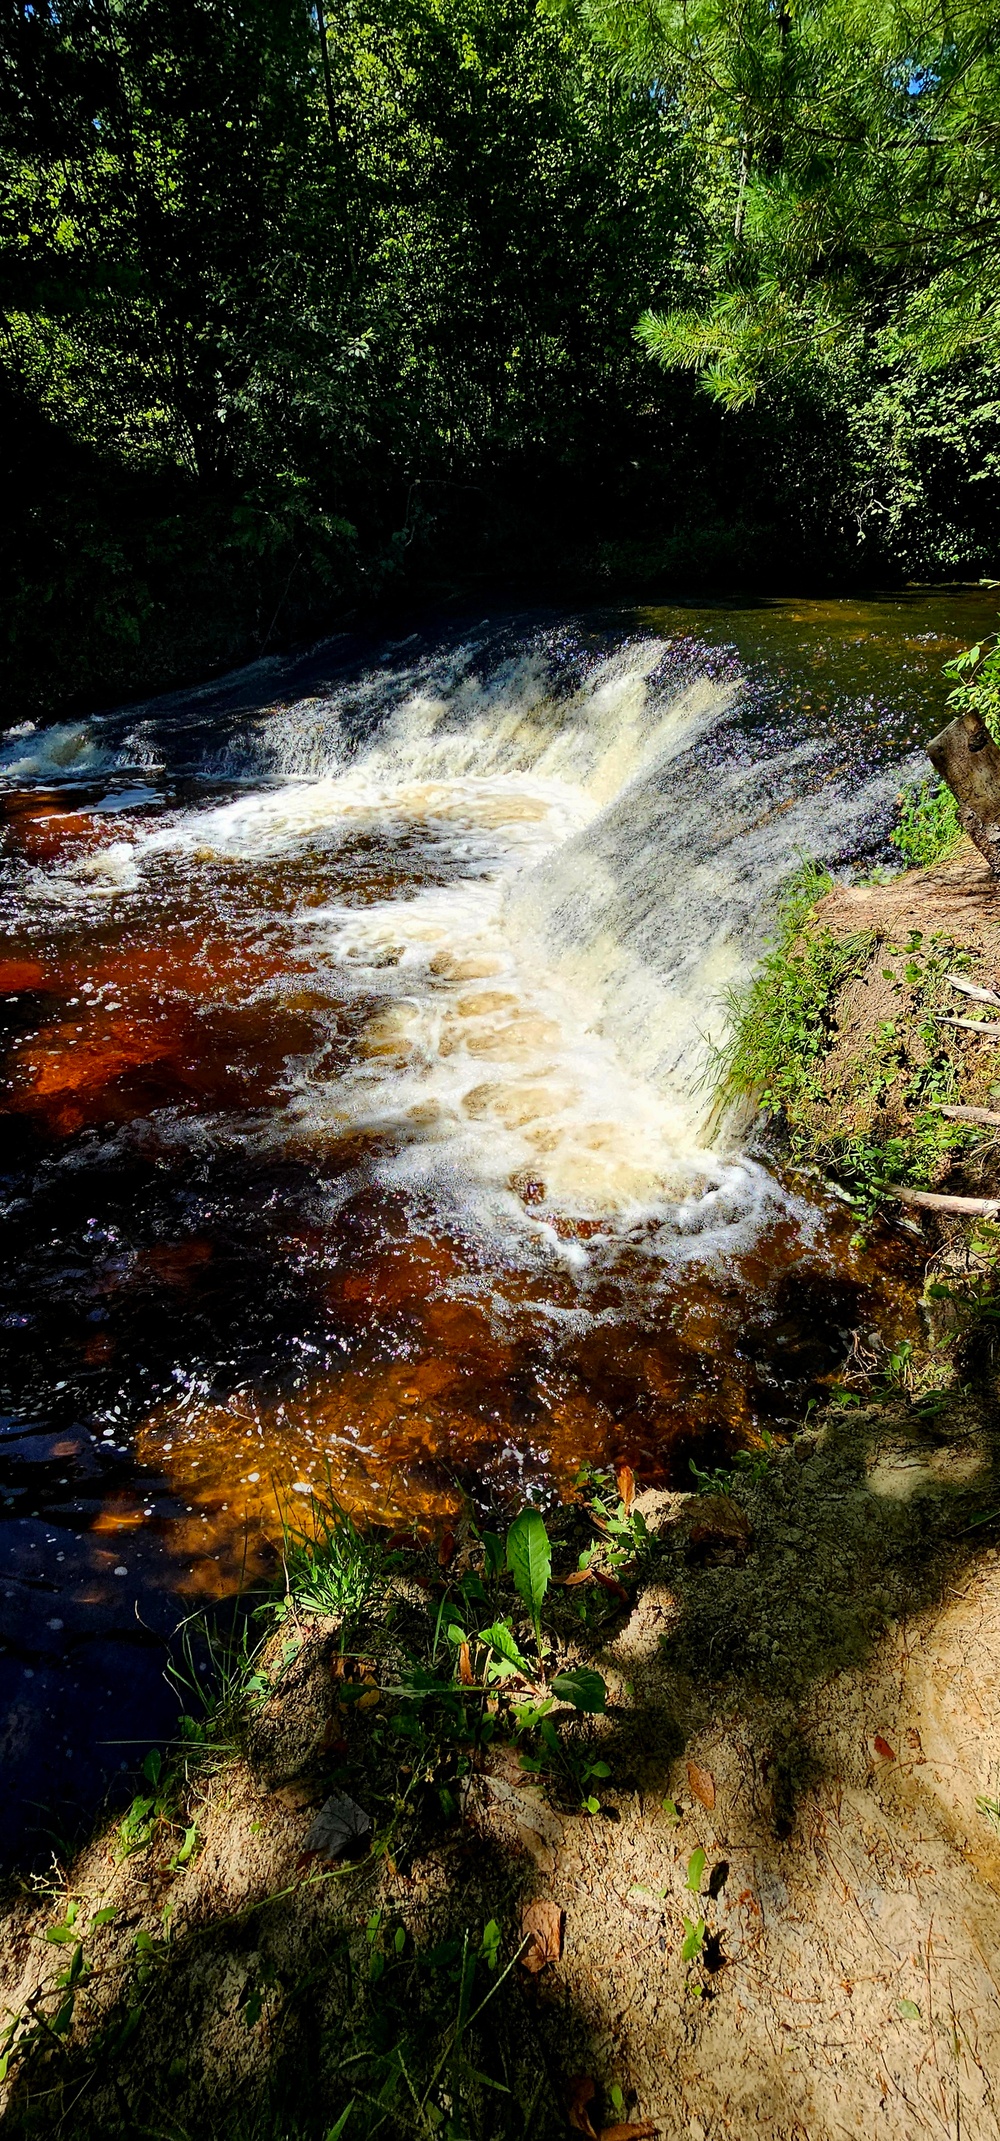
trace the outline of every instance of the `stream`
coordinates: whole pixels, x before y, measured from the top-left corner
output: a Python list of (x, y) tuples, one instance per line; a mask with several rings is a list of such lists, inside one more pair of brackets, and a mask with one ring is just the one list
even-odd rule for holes
[(780, 885), (806, 854), (840, 874), (895, 861), (889, 839), (901, 778), (919, 777), (945, 702), (942, 661), (995, 624), (995, 593), (912, 590), (881, 597), (439, 620), (396, 642), (346, 634), (297, 661), (268, 661), (214, 684), (101, 716), (10, 729), (0, 742), (0, 1003), (4, 1045), (0, 1644), (3, 1858), (41, 1852), (172, 1728), (177, 1703), (163, 1679), (166, 1640), (183, 1617), (275, 1566), (280, 1520), (318, 1488), (379, 1523), (443, 1527), (465, 1505), (501, 1511), (562, 1493), (582, 1464), (628, 1460), (642, 1481), (690, 1485), (690, 1462), (713, 1463), (762, 1431), (790, 1433), (863, 1326), (890, 1327), (909, 1282), (912, 1252), (887, 1230), (866, 1252), (853, 1247), (851, 1213), (817, 1184), (785, 1180), (740, 1123), (712, 1120), (712, 1071), (731, 996), (760, 955)]

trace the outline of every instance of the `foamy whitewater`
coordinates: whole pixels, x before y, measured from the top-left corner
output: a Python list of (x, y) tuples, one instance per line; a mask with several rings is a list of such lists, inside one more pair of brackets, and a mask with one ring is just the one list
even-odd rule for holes
[[(747, 976), (772, 918), (776, 891), (802, 853), (829, 857), (895, 792), (898, 768), (848, 789), (831, 785), (820, 752), (807, 738), (754, 749), (736, 722), (740, 682), (675, 675), (663, 639), (632, 641), (566, 688), (539, 647), (481, 676), (469, 647), (409, 673), (375, 673), (343, 690), (241, 719), (221, 738), (161, 716), (8, 736), (0, 760), (9, 779), (99, 778), (108, 788), (89, 808), (121, 819), (121, 839), (31, 880), (30, 893), (57, 920), (86, 904), (154, 897), (164, 873), (238, 864), (248, 872), (248, 930), (268, 925), (252, 907), (253, 870), (285, 860), (309, 871), (310, 895), (291, 915), (296, 970), (265, 989), (301, 991), (304, 967), (329, 1004), (330, 1043), (287, 1065), (287, 1106), (257, 1125), (256, 1136), (288, 1145), (376, 1131), (387, 1138), (379, 1178), (413, 1186), (482, 1227), (531, 1237), (571, 1260), (594, 1253), (558, 1235), (557, 1214), (595, 1218), (619, 1237), (632, 1229), (673, 1257), (746, 1237), (783, 1199), (767, 1172), (737, 1151), (733, 1126), (711, 1128), (711, 1056), (726, 1032), (728, 995)], [(337, 896), (339, 847), (369, 830), (385, 846), (387, 894), (366, 904)], [(185, 763), (227, 792), (143, 817), (161, 767)], [(437, 883), (391, 893), (393, 846), (421, 853)], [(343, 1005), (365, 1006), (350, 1062), (328, 1062)]]

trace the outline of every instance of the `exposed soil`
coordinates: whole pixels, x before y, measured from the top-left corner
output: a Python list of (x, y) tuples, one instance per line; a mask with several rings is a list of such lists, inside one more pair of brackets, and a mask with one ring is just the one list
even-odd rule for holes
[(948, 859), (927, 869), (913, 870), (885, 882), (860, 885), (838, 885), (818, 904), (817, 920), (839, 936), (873, 928), (886, 938), (920, 929), (927, 937), (938, 932), (1000, 964), (1000, 882), (991, 875), (981, 855), (965, 836)]
[[(544, 1898), (564, 1914), (561, 1957), (509, 1981), (490, 2024), (513, 2048), (534, 2135), (563, 2133), (574, 2076), (595, 2078), (594, 2112), (613, 2121), (612, 2087), (622, 2089), (628, 2119), (653, 2122), (665, 2139), (758, 2134), (819, 2141), (864, 2133), (996, 2136), (1000, 2042), (1000, 1829), (980, 1803), (1000, 1798), (1000, 1552), (974, 1518), (1000, 1501), (991, 1408), (966, 1395), (932, 1416), (906, 1395), (835, 1410), (736, 1490), (725, 1522), (707, 1497), (648, 1493), (641, 1501), (659, 1542), (652, 1575), (591, 1658), (607, 1676), (611, 1704), (591, 1736), (610, 1769), (597, 1816), (573, 1811), (524, 1772), (512, 1747), (491, 1748), (467, 1792), (461, 1818), (435, 1834), (418, 1823), (387, 1858), (326, 1869), (302, 1855), (317, 1804), (336, 1782), (364, 1802), (378, 1763), (372, 1712), (353, 1716), (347, 1757), (328, 1756), (336, 1686), (329, 1667), (336, 1625), (317, 1621), (246, 1746), (197, 1788), (198, 1853), (174, 1873), (155, 1848), (120, 1860), (111, 1829), (68, 1869), (65, 1892), (119, 1914), (92, 1942), (103, 1974), (90, 1993), (90, 2031), (122, 2006), (140, 1932), (159, 1944), (168, 1902), (171, 1933), (138, 2026), (123, 2097), (96, 2073), (66, 2129), (76, 2134), (207, 2132), (223, 2107), (258, 2090), (280, 2061), (311, 2058), (320, 2100), (334, 2113), (348, 2097), (322, 2059), (345, 1983), (330, 1961), (345, 1933), (360, 1949), (372, 1910), (423, 1946), (455, 1927), (499, 1918), (511, 1951), (527, 1901)], [(26, 1893), (6, 1910), (3, 2002), (17, 2010), (54, 1965), (44, 1931), (62, 1916), (62, 1902)], [(247, 2028), (245, 2001), (263, 1972), (308, 1989)], [(374, 1678), (390, 1679), (397, 1634), (372, 1641)], [(683, 1961), (684, 1925), (705, 1919), (701, 1957)], [(698, 1897), (684, 1885), (696, 1849), (707, 1854)]]

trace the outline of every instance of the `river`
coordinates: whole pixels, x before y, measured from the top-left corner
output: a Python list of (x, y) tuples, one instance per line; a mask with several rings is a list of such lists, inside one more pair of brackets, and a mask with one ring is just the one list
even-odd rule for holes
[(582, 1464), (628, 1459), (642, 1478), (676, 1483), (760, 1431), (790, 1432), (861, 1326), (892, 1317), (908, 1252), (889, 1235), (867, 1253), (852, 1247), (850, 1214), (819, 1187), (783, 1179), (739, 1124), (712, 1121), (711, 1073), (731, 990), (749, 973), (772, 921), (776, 891), (804, 853), (843, 873), (894, 858), (887, 841), (901, 778), (916, 775), (944, 704), (941, 662), (994, 624), (994, 594), (916, 590), (880, 598), (675, 607), (441, 621), (392, 643), (355, 636), (136, 708), (7, 733), (0, 746), (4, 833), (0, 963), (5, 1059), (0, 1578), (4, 1854), (38, 1849), (169, 1731), (177, 1707), (163, 1679), (166, 1640), (183, 1614), (274, 1564), (277, 1506), (302, 1507), (314, 1486), (381, 1522), (434, 1524), (562, 1491)]

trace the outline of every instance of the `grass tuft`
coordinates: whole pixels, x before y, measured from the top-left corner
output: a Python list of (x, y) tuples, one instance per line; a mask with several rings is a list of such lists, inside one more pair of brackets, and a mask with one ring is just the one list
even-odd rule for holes
[(946, 858), (957, 846), (963, 835), (955, 797), (945, 782), (929, 776), (916, 787), (900, 794), (900, 821), (889, 836), (907, 868), (928, 868)]

